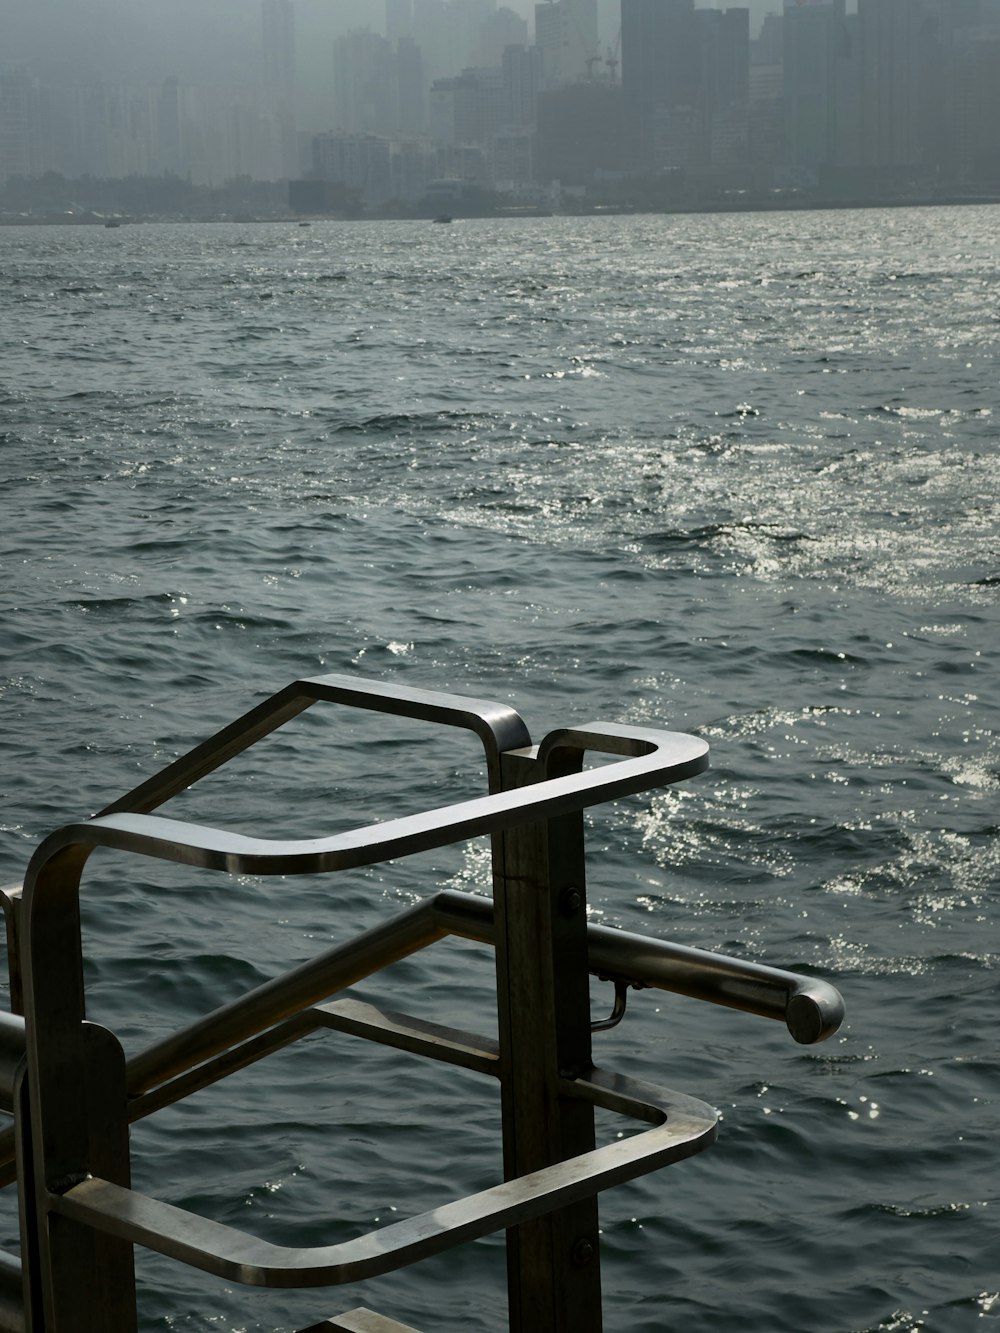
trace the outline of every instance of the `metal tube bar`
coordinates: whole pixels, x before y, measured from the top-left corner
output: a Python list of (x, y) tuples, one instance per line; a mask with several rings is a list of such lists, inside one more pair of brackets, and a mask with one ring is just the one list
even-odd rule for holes
[(418, 1331), (393, 1319), (388, 1318), (363, 1307), (354, 1309), (299, 1331), (299, 1333), (418, 1333)]
[(574, 1083), (574, 1093), (604, 1108), (631, 1114), (637, 1109), (655, 1127), (535, 1172), (345, 1242), (314, 1248), (283, 1247), (251, 1236), (95, 1176), (45, 1198), (49, 1212), (122, 1240), (138, 1243), (224, 1279), (261, 1287), (308, 1287), (360, 1281), (387, 1273), (459, 1244), (530, 1219), (699, 1152), (713, 1143), (717, 1133), (717, 1113), (703, 1102), (616, 1075), (593, 1074)]
[[(125, 811), (147, 813), (221, 766), (318, 701), (324, 701), (473, 730), (483, 742), (492, 779), (496, 779), (499, 752), (530, 745), (530, 737), (521, 718), (511, 707), (493, 702), (336, 675), (329, 675), (296, 681), (226, 727), (150, 779), (107, 806), (100, 813), (106, 815)], [(491, 790), (496, 790), (497, 782), (491, 780)]]
[(351, 1034), (410, 1053), (437, 1060), (478, 1073), (499, 1077), (499, 1047), (495, 1040), (393, 1011), (383, 1010), (361, 1001), (346, 999), (318, 1006), (309, 1012), (316, 1025)]
[(231, 1047), (214, 1057), (197, 1064), (183, 1073), (158, 1083), (147, 1091), (129, 1097), (127, 1111), (130, 1124), (173, 1104), (290, 1045), (322, 1026), (314, 1017), (315, 1010), (307, 1009), (251, 1038)]
[[(236, 1000), (134, 1057), (129, 1063), (130, 1120), (142, 1118), (298, 1039), (316, 1025), (301, 1012), (396, 960), (450, 934), (492, 946), (494, 942), (493, 903), (482, 896), (445, 889), (409, 911), (410, 920), (396, 919), (361, 938), (367, 961), (353, 958), (354, 943), (340, 946)], [(784, 1022), (797, 1043), (821, 1042), (838, 1030), (845, 1010), (839, 993), (825, 981), (745, 960), (596, 925), (588, 925), (588, 962), (590, 973), (721, 1005)], [(13, 1180), (13, 1130), (0, 1130), (0, 1188)], [(4, 1029), (0, 1027), (0, 1098), (6, 1085), (3, 1071)], [(21, 1027), (11, 1026), (14, 1054)]]
[(17, 1258), (0, 1250), (0, 1333), (24, 1333), (26, 1323), (22, 1283), (22, 1272), (21, 1265)]
[(481, 1073), (497, 1074), (496, 1043), (476, 1035), (430, 1023), (405, 1014), (382, 1010), (358, 1000), (341, 1000), (309, 1008), (183, 1073), (129, 1100), (128, 1113), (130, 1124), (209, 1086), (317, 1030), (325, 1028), (344, 1032)]
[(575, 812), (603, 802), (686, 779), (708, 767), (708, 746), (697, 738), (679, 733), (649, 733), (641, 756), (621, 759), (616, 764), (549, 780), (322, 838), (272, 841), (151, 815), (120, 813), (65, 826), (43, 841), (29, 863), (24, 886), (25, 914), (30, 919), (30, 902), (46, 864), (71, 847), (84, 857), (100, 846), (235, 874), (278, 875), (323, 873), (376, 864), (468, 839)]
[[(784, 1022), (793, 1038), (804, 1045), (822, 1041), (837, 1031), (844, 1017), (843, 1001), (836, 989), (823, 980), (695, 948), (593, 924), (588, 926), (588, 959), (590, 972), (596, 976), (625, 980), (635, 985), (663, 990)], [(487, 944), (494, 943), (493, 904), (482, 896), (446, 889), (430, 900), (442, 931)]]
[(23, 1014), (23, 981), (21, 969), (20, 914), (22, 891), (22, 884), (8, 884), (0, 888), (0, 906), (3, 912), (6, 935), (10, 1011), (15, 1014)]
[(260, 986), (235, 1001), (221, 1007), (129, 1060), (128, 1084), (131, 1097), (148, 1090), (166, 1078), (179, 1074), (368, 976), (445, 935), (434, 919), (432, 900), (427, 900), (291, 971)]
[[(450, 933), (490, 945), (494, 944), (493, 904), (487, 898), (446, 889), (384, 924), (233, 1001), (132, 1058), (128, 1074), (130, 1094), (135, 1097), (250, 1038)], [(785, 1022), (793, 1038), (804, 1045), (825, 1039), (838, 1029), (843, 1018), (843, 1000), (830, 984), (761, 964), (595, 925), (587, 926), (588, 963), (591, 973), (687, 996)], [(273, 1034), (257, 1053), (240, 1056), (241, 1047), (231, 1053), (233, 1071), (302, 1035), (302, 1028)], [(157, 1099), (142, 1115), (184, 1094)], [(227, 1071), (221, 1068), (218, 1074), (193, 1086), (204, 1086)]]
[(14, 1114), (15, 1104), (15, 1081), (20, 1067), (26, 1056), (26, 1044), (24, 1020), (22, 1016), (0, 1011), (0, 1110), (10, 1114)]

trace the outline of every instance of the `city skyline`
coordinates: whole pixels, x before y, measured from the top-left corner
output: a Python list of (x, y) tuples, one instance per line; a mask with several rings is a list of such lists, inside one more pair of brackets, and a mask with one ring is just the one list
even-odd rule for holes
[[(1000, 181), (1000, 0), (781, 0), (751, 7), (691, 0), (548, 0), (534, 7), (533, 23), (498, 0), (380, 0), (381, 25), (345, 26), (327, 43), (309, 42), (309, 20), (321, 13), (320, 0), (222, 0), (209, 17), (199, 13), (206, 80), (188, 79), (173, 68), (169, 42), (159, 49), (160, 68), (138, 62), (124, 79), (95, 74), (87, 45), (75, 74), (64, 75), (57, 44), (46, 47), (50, 62), (7, 59), (20, 50), (31, 52), (30, 23), (18, 29), (2, 9), (0, 77), (0, 181), (45, 174), (107, 178), (178, 176), (214, 189), (231, 180), (289, 181), (304, 177), (345, 187), (360, 206), (412, 205), (439, 176), (522, 203), (551, 198), (553, 189), (606, 194), (613, 177), (634, 176), (661, 182), (654, 194), (682, 202), (712, 194), (799, 190), (865, 197), (885, 191), (905, 195)], [(323, 66), (318, 111), (305, 93), (311, 77), (308, 53)], [(113, 65), (135, 41), (135, 22), (102, 57)], [(226, 62), (211, 60), (211, 32), (227, 44)], [(619, 27), (606, 44), (606, 3), (613, 3)], [(298, 192), (322, 211), (324, 192)], [(61, 10), (58, 0), (40, 0), (49, 17)], [(187, 0), (172, 15), (196, 20)], [(354, 0), (358, 12), (373, 12), (373, 0)]]

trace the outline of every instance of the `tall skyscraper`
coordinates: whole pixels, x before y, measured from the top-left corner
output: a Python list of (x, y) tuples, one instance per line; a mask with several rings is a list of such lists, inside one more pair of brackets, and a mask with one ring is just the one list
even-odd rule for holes
[(969, 18), (979, 19), (973, 24), (954, 27), (948, 84), (950, 119), (948, 175), (966, 187), (995, 187), (1000, 181), (1000, 6), (992, 0), (984, 0), (980, 12)]
[(542, 54), (544, 84), (548, 89), (587, 79), (591, 66), (600, 62), (597, 0), (546, 0), (535, 5), (535, 42)]
[(496, 12), (488, 16), (483, 24), (480, 37), (481, 53), (481, 60), (484, 65), (501, 65), (504, 51), (511, 46), (526, 46), (528, 42), (528, 23), (522, 16), (506, 6), (501, 6)]
[(696, 10), (697, 66), (697, 137), (693, 146), (692, 165), (703, 169), (720, 168), (735, 169), (746, 162), (748, 153), (750, 26), (749, 8), (732, 8), (724, 10)]
[(413, 35), (421, 50), (424, 66), (424, 75), (427, 86), (439, 78), (452, 76), (463, 64), (450, 21), (450, 11), (446, 0), (413, 0)]
[(635, 152), (635, 165), (644, 170), (685, 168), (703, 170), (745, 162), (748, 134), (750, 9), (746, 8), (696, 9), (693, 0), (621, 0), (622, 80), (630, 138)]
[(397, 128), (397, 107), (395, 69), (392, 47), (388, 40), (368, 30), (358, 30), (337, 38), (334, 44), (333, 82), (335, 125), (338, 130), (358, 134), (390, 134)]
[(925, 111), (930, 101), (928, 83), (934, 72), (927, 43), (929, 13), (920, 0), (858, 0), (858, 29), (860, 64), (861, 124), (860, 148), (862, 164), (885, 170), (910, 167), (923, 162), (927, 141)]
[(28, 176), (34, 174), (35, 166), (33, 147), (34, 106), (38, 98), (33, 79), (27, 71), (13, 67), (0, 68), (0, 186), (11, 176)]
[(399, 38), (396, 44), (395, 62), (398, 91), (398, 122), (401, 129), (415, 135), (422, 133), (426, 122), (426, 88), (422, 52), (412, 37), (404, 36)]
[(841, 62), (850, 56), (850, 47), (846, 22), (845, 0), (785, 0), (783, 30), (785, 132), (786, 163), (791, 169), (816, 175), (824, 167), (835, 162), (838, 156), (837, 139), (838, 82), (842, 73)]
[(633, 166), (649, 170), (654, 164), (657, 119), (663, 120), (662, 112), (683, 112), (687, 124), (691, 123), (697, 98), (697, 37), (694, 0), (621, 0), (621, 71), (627, 131), (634, 153)]
[(265, 82), (271, 94), (290, 103), (294, 97), (295, 85), (295, 40), (294, 13), (291, 0), (262, 0), (262, 41)]
[(296, 177), (299, 173), (295, 112), (295, 30), (292, 0), (262, 0), (261, 13), (263, 86), (265, 113), (271, 121), (273, 145), (273, 164), (267, 174), (277, 177)]
[(427, 118), (427, 78), (422, 49), (412, 37), (401, 37), (394, 43), (366, 28), (338, 37), (334, 43), (333, 82), (335, 124), (338, 131), (356, 134), (394, 135), (401, 133), (411, 136), (423, 133)]
[(182, 173), (182, 150), (183, 138), (182, 115), (182, 96), (179, 80), (173, 76), (164, 80), (157, 99), (157, 145), (159, 161), (159, 169), (163, 174), (178, 175)]
[(412, 0), (385, 0), (385, 35), (390, 42), (395, 43), (400, 39), (410, 37), (413, 31), (413, 9)]
[(506, 103), (505, 124), (512, 127), (525, 127), (535, 124), (537, 99), (542, 83), (541, 54), (536, 46), (512, 46), (507, 47), (503, 53), (502, 64)]

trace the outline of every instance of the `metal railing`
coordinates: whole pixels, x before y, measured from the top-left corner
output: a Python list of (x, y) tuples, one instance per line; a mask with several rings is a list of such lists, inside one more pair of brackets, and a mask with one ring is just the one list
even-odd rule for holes
[[(685, 779), (707, 768), (707, 745), (691, 735), (604, 724), (551, 732), (535, 747), (520, 717), (508, 706), (328, 675), (294, 683), (89, 820), (65, 826), (45, 840), (30, 861), (23, 886), (4, 891), (13, 1005), (25, 1014), (0, 1016), (0, 1107), (12, 1112), (15, 1129), (0, 1137), (0, 1169), (18, 1182), (22, 1256), (0, 1258), (0, 1328), (43, 1333), (128, 1333), (138, 1327), (132, 1249), (138, 1243), (226, 1280), (274, 1288), (332, 1285), (372, 1278), (476, 1237), (507, 1228), (509, 1327), (517, 1333), (599, 1333), (601, 1325), (597, 1192), (698, 1152), (716, 1138), (716, 1112), (703, 1102), (594, 1067), (591, 1034), (621, 1020), (629, 987), (654, 987), (781, 1020), (798, 1042), (819, 1042), (836, 1030), (843, 1016), (840, 996), (823, 981), (587, 923), (583, 811), (592, 805)], [(348, 1241), (309, 1248), (279, 1246), (141, 1194), (131, 1189), (128, 1125), (321, 1028), (335, 1029), (494, 1077), (500, 1084), (505, 1178), (493, 1187)], [(332, 872), (376, 864), (486, 833), (492, 842), (493, 898), (444, 890), (190, 1024), (126, 1061), (114, 1035), (86, 1021), (79, 893), (86, 860), (98, 846), (234, 874), (279, 875)], [(472, 730), (485, 749), (489, 791), (481, 797), (319, 839), (275, 841), (162, 818), (152, 811), (319, 700)], [(336, 994), (450, 934), (492, 944), (496, 958), (498, 1039), (494, 1041)], [(644, 1131), (597, 1146), (595, 1107), (645, 1121)], [(612, 981), (617, 999), (611, 1018), (595, 1023), (590, 1014), (590, 975)], [(389, 1329), (392, 1321), (355, 1310), (328, 1327)], [(588, 751), (616, 761), (584, 770)]]

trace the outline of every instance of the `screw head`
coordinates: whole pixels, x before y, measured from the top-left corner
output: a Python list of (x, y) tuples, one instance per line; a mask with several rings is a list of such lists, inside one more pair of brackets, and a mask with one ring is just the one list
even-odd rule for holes
[(582, 892), (576, 887), (570, 886), (562, 890), (559, 899), (560, 910), (567, 915), (574, 915), (581, 907), (584, 901)]
[(590, 1237), (582, 1236), (574, 1242), (571, 1252), (571, 1260), (576, 1267), (583, 1267), (590, 1263), (596, 1254), (596, 1245)]

